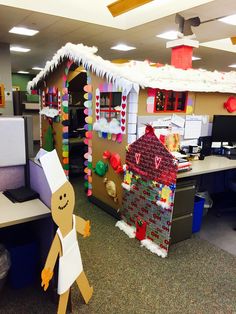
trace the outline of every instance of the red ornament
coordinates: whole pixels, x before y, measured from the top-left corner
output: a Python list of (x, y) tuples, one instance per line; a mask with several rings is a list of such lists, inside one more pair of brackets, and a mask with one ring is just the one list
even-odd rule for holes
[(107, 150), (105, 151), (104, 151), (103, 155), (103, 159), (109, 159), (111, 157), (111, 153)]
[(230, 96), (226, 102), (224, 103), (224, 107), (226, 108), (228, 112), (232, 113), (232, 112), (236, 111), (236, 97)]

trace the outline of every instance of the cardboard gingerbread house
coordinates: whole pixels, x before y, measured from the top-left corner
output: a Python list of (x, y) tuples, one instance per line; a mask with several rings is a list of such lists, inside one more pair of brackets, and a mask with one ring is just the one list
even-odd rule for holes
[[(207, 115), (212, 118), (213, 114), (227, 114), (226, 110), (223, 105), (230, 96), (234, 97), (236, 93), (236, 72), (225, 73), (191, 69), (184, 70), (168, 65), (153, 67), (147, 61), (141, 62), (133, 61), (122, 65), (113, 63), (98, 56), (96, 47), (88, 47), (81, 44), (76, 45), (68, 43), (53, 56), (52, 60), (47, 62), (45, 67), (28, 85), (28, 89), (38, 89), (40, 94), (40, 106), (41, 146), (50, 150), (55, 147), (67, 177), (72, 174), (75, 167), (79, 173), (84, 173), (86, 192), (92, 201), (111, 213), (118, 216), (122, 205), (123, 195), (123, 189), (121, 184), (123, 180), (123, 174), (112, 167), (109, 159), (104, 158), (104, 153), (107, 149), (112, 155), (117, 155), (121, 165), (125, 163), (127, 145), (133, 143), (139, 136), (138, 132), (139, 126), (165, 115), (175, 114), (185, 116), (186, 114)], [(97, 162), (107, 171), (97, 172)]]

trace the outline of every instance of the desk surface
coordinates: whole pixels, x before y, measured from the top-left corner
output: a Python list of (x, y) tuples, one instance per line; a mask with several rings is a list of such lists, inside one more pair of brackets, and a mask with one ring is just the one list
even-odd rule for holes
[(208, 156), (203, 160), (192, 161), (192, 170), (190, 171), (185, 172), (177, 174), (177, 178), (182, 178), (189, 177), (197, 175), (205, 174), (215, 172), (227, 170), (236, 168), (236, 160), (231, 160), (226, 157), (222, 156)]
[(51, 213), (48, 207), (42, 203), (39, 199), (35, 199), (30, 201), (28, 201), (21, 203), (13, 203), (6, 197), (0, 192), (0, 228), (1, 228), (17, 224), (35, 220), (40, 219), (46, 217), (48, 217)]

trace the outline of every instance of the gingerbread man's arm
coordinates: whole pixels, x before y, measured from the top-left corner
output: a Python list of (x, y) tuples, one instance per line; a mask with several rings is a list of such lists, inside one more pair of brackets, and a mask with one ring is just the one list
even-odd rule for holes
[(41, 277), (42, 281), (41, 286), (44, 287), (44, 290), (48, 290), (47, 289), (49, 285), (49, 282), (52, 278), (53, 274), (53, 272), (58, 255), (61, 251), (61, 245), (60, 240), (57, 234), (56, 234), (50, 248), (45, 265), (43, 271), (42, 269)]
[(78, 216), (75, 216), (76, 220), (76, 231), (85, 237), (91, 236), (90, 235), (90, 222), (88, 219), (87, 221), (82, 218)]

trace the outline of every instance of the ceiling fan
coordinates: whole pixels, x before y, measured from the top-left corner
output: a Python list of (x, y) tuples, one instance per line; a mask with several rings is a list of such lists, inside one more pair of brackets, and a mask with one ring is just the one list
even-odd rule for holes
[(153, 1), (154, 0), (118, 0), (112, 3), (107, 6), (108, 10), (109, 10), (113, 17), (115, 17), (127, 12), (136, 8), (143, 5)]

